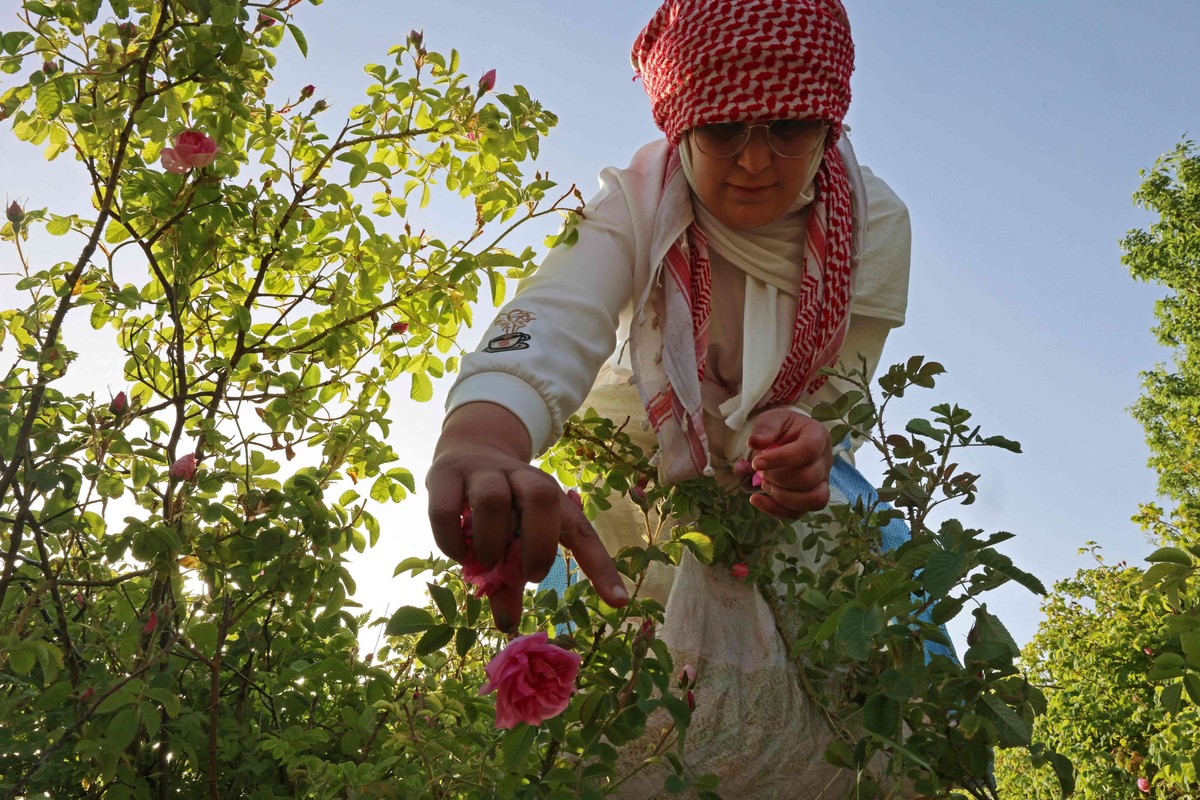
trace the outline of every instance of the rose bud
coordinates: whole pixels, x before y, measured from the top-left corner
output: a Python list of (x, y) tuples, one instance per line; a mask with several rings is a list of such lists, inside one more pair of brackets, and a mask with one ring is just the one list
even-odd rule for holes
[(170, 467), (170, 477), (191, 482), (195, 478), (197, 469), (197, 459), (195, 453), (191, 453), (177, 459)]
[(86, 599), (82, 592), (79, 592), (74, 595), (74, 602), (81, 608), (86, 607)]
[(406, 322), (401, 321), (393, 323), (390, 327), (390, 332), (398, 334), (406, 334), (410, 325)]
[(653, 619), (645, 619), (634, 640), (634, 644), (648, 644), (654, 639), (655, 631), (655, 625)]
[(310, 84), (303, 87), (300, 91), (300, 99), (306, 99), (312, 96), (315, 92), (315, 85)]
[(80, 702), (86, 702), (90, 701), (95, 694), (95, 687), (89, 687), (80, 695)]
[(1140, 777), (1137, 781), (1137, 785), (1139, 790), (1144, 793), (1149, 793), (1151, 789), (1150, 781), (1145, 777)]
[(261, 28), (271, 27), (275, 25), (277, 20), (273, 17), (262, 13), (260, 13), (258, 17), (258, 27)]
[(109, 411), (116, 416), (122, 416), (128, 408), (128, 401), (125, 392), (121, 390), (111, 401), (109, 407)]
[(484, 73), (479, 82), (479, 86), (480, 94), (490, 91), (494, 88), (496, 81), (496, 69), (491, 69)]
[(13, 201), (6, 209), (6, 218), (16, 227), (20, 225), (25, 218), (25, 211), (17, 201)]
[(417, 49), (421, 49), (423, 44), (423, 32), (414, 29), (409, 32), (409, 40)]
[(315, 102), (313, 106), (313, 112), (317, 113), (322, 112), (329, 107), (327, 102), (322, 99)]
[(137, 35), (139, 28), (131, 22), (126, 22), (117, 25), (117, 32), (122, 39), (130, 39)]
[(696, 707), (696, 703), (693, 691), (688, 690), (685, 697), (688, 707), (690, 711), (694, 711)]
[(738, 562), (731, 566), (729, 572), (732, 577), (737, 580), (743, 580), (747, 578), (749, 574), (749, 570), (746, 564)]
[(54, 60), (46, 60), (42, 67), (42, 72), (48, 76), (53, 75), (59, 71), (59, 66)]
[(152, 610), (149, 615), (148, 619), (142, 630), (142, 634), (150, 634), (155, 630), (158, 621), (157, 612)]
[(629, 495), (636, 503), (644, 503), (646, 499), (646, 493), (649, 483), (649, 477), (643, 476), (630, 490)]
[(694, 666), (690, 664), (686, 664), (678, 675), (678, 682), (681, 687), (685, 687), (694, 683), (696, 675), (696, 671)]

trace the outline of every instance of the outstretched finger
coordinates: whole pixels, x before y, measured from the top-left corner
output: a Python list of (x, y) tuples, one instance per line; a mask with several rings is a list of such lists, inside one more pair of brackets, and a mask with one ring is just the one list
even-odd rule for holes
[(495, 625), (501, 631), (507, 633), (514, 632), (520, 621), (523, 610), (524, 585), (510, 585), (506, 584), (495, 588), (488, 596)]
[(562, 544), (567, 547), (583, 572), (591, 582), (597, 593), (608, 605), (615, 607), (625, 606), (629, 598), (620, 574), (595, 530), (582, 511), (564, 496), (564, 518), (565, 528), (561, 536)]

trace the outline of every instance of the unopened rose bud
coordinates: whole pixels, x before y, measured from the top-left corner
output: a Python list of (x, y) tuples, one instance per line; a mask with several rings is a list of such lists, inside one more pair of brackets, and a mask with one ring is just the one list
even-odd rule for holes
[(258, 15), (258, 28), (264, 28), (271, 27), (276, 24), (276, 20), (274, 17), (261, 13)]
[(423, 32), (414, 29), (409, 32), (409, 42), (419, 50), (422, 49), (423, 43)]
[(57, 62), (51, 60), (47, 60), (43, 63), (42, 70), (43, 73), (48, 76), (56, 74), (60, 68)]
[(325, 100), (321, 99), (316, 101), (313, 106), (313, 112), (318, 113), (322, 112), (328, 108), (328, 104)]
[(152, 610), (142, 630), (142, 634), (151, 634), (155, 629), (158, 622), (157, 612)]
[(738, 562), (731, 566), (729, 573), (736, 580), (743, 580), (747, 578), (749, 574), (749, 570), (746, 564)]
[(195, 453), (191, 453), (177, 459), (170, 467), (170, 473), (171, 477), (181, 480), (190, 481), (194, 480), (197, 469), (197, 459)]
[(137, 26), (131, 22), (127, 22), (117, 25), (117, 32), (122, 39), (127, 40), (136, 36), (138, 32)]
[(644, 476), (630, 489), (630, 497), (636, 502), (641, 503), (646, 500), (646, 493), (649, 483), (649, 479)]
[(496, 69), (491, 69), (484, 73), (478, 82), (480, 94), (490, 91), (494, 88), (496, 81)]
[(86, 599), (82, 592), (79, 592), (74, 595), (74, 601), (79, 608), (84, 608), (86, 605)]
[(695, 682), (696, 670), (694, 666), (690, 664), (686, 664), (678, 675), (678, 681), (681, 687), (687, 687)]
[(648, 644), (654, 639), (655, 631), (655, 625), (653, 619), (645, 619), (634, 640), (634, 644)]
[(1149, 793), (1151, 789), (1150, 781), (1145, 777), (1140, 777), (1137, 781), (1137, 785), (1139, 790), (1144, 793)]
[(316, 86), (310, 84), (303, 87), (300, 91), (300, 99), (306, 99), (310, 97), (314, 94)]
[(6, 218), (17, 228), (25, 218), (25, 213), (22, 207), (17, 201), (13, 201), (6, 209)]
[(696, 702), (695, 697), (693, 691), (689, 690), (686, 694), (685, 699), (688, 707), (690, 711), (694, 711), (696, 707)]
[(109, 411), (116, 416), (122, 416), (128, 408), (128, 401), (125, 392), (122, 391), (112, 398), (109, 407)]
[(409, 329), (409, 325), (407, 322), (400, 321), (393, 323), (390, 327), (390, 332), (398, 334), (405, 334)]
[(94, 697), (95, 693), (95, 687), (88, 687), (80, 696), (80, 701), (85, 703), (89, 701)]

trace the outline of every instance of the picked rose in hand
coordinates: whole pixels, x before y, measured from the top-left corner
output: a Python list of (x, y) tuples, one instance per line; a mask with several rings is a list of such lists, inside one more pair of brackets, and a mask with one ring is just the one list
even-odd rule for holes
[(480, 694), (496, 693), (496, 727), (510, 729), (522, 722), (537, 726), (546, 719), (556, 716), (565, 710), (575, 689), (575, 682), (582, 659), (580, 655), (549, 643), (547, 632), (539, 632), (515, 638), (485, 666), (488, 679), (480, 689)]
[(174, 174), (185, 174), (193, 168), (202, 168), (211, 164), (215, 158), (218, 150), (215, 140), (203, 132), (195, 130), (185, 130), (174, 137), (171, 148), (163, 148), (160, 156), (164, 169)]
[(488, 597), (498, 589), (507, 586), (524, 586), (525, 580), (522, 572), (520, 539), (513, 540), (503, 558), (489, 570), (478, 561), (473, 544), (472, 511), (468, 508), (463, 510), (462, 521), (462, 528), (467, 547), (467, 554), (461, 563), (463, 579), (476, 587), (476, 597)]

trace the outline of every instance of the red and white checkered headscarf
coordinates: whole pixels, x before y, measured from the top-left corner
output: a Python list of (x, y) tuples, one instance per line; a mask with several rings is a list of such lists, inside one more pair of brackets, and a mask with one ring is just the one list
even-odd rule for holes
[[(844, 163), (835, 146), (849, 103), (854, 54), (848, 19), (839, 0), (666, 0), (636, 40), (631, 57), (649, 96), (655, 121), (675, 147), (664, 175), (664, 194), (681, 167), (677, 147), (687, 129), (709, 123), (781, 119), (823, 119), (830, 125), (824, 155), (816, 178), (817, 192), (808, 217), (804, 263), (796, 266), (802, 278), (791, 345), (773, 385), (759, 405), (791, 403), (825, 384), (819, 369), (833, 365), (845, 336), (849, 314), (852, 224), (851, 190)], [(638, 386), (660, 444), (660, 477), (672, 482), (712, 471), (698, 393), (707, 354), (711, 287), (707, 241), (695, 220), (668, 250), (662, 264), (664, 324), (647, 327), (633, 352), (660, 350), (662, 367), (643, 359)]]
[(835, 143), (850, 102), (850, 79), (854, 64), (854, 51), (848, 20), (839, 0), (666, 0), (638, 37), (630, 57), (650, 97), (655, 121), (674, 145), (688, 128), (709, 123), (769, 119), (825, 119), (830, 125), (829, 145)]

